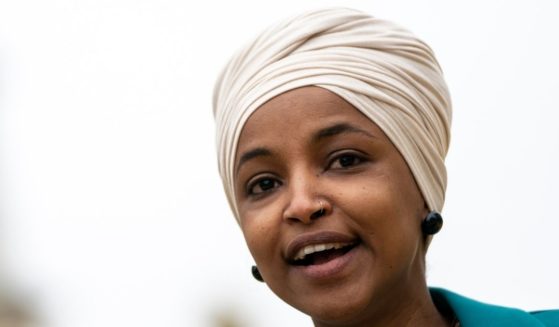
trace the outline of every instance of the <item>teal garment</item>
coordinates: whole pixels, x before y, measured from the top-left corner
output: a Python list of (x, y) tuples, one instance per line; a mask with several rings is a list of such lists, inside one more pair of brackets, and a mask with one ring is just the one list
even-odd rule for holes
[(462, 296), (444, 289), (438, 288), (430, 288), (430, 292), (433, 299), (436, 303), (445, 303), (456, 315), (461, 324), (460, 327), (559, 327), (559, 310), (552, 310), (532, 312), (528, 312), (517, 309), (504, 307), (482, 303)]

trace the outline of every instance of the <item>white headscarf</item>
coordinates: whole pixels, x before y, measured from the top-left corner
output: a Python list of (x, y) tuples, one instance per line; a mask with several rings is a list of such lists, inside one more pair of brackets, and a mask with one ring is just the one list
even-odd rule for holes
[(235, 198), (235, 179), (234, 168), (238, 140), (243, 127), (250, 115), (268, 100), (282, 93), (302, 86), (317, 86), (327, 89), (346, 100), (380, 127), (400, 152), (408, 165), (430, 210), (442, 211), (447, 180), (444, 162), (450, 140), (451, 107), (450, 96), (439, 65), (431, 49), (410, 32), (394, 24), (351, 9), (336, 8), (309, 12), (285, 21), (266, 30), (234, 56), (223, 71), (216, 84), (213, 101), (213, 109), (216, 122), (216, 138), (220, 173), (226, 194), (237, 220), (239, 216)]

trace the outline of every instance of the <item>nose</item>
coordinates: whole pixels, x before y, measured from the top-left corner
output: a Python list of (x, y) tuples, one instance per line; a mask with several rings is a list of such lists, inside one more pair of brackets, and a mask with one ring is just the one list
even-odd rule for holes
[(292, 223), (297, 222), (308, 224), (330, 212), (331, 206), (329, 202), (320, 194), (318, 182), (316, 176), (312, 177), (308, 176), (301, 176), (293, 179), (288, 187), (289, 193), (289, 199), (283, 213), (283, 219), (288, 222)]

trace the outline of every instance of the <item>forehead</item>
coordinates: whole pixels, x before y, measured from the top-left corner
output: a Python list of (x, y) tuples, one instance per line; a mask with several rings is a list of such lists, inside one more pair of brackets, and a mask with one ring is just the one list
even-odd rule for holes
[(337, 123), (347, 123), (363, 129), (370, 130), (373, 134), (382, 133), (376, 125), (348, 102), (332, 92), (319, 87), (310, 86), (292, 90), (277, 96), (264, 104), (251, 115), (244, 126), (239, 139), (237, 153), (244, 149), (259, 145), (263, 142), (276, 139), (281, 142), (287, 137), (307, 135), (322, 127)]

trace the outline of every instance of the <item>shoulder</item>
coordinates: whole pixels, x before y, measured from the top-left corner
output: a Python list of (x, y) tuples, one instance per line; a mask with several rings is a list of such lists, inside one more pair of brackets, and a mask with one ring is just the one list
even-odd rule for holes
[(552, 310), (531, 312), (527, 312), (519, 309), (511, 308), (488, 304), (476, 301), (444, 289), (438, 288), (430, 288), (431, 295), (436, 302), (443, 302), (451, 308), (461, 322), (461, 327), (499, 327), (503, 326), (512, 327), (559, 327), (559, 310)]
[(544, 326), (555, 327), (559, 327), (559, 310), (545, 310), (543, 311), (536, 311), (529, 313), (532, 315), (543, 323)]

